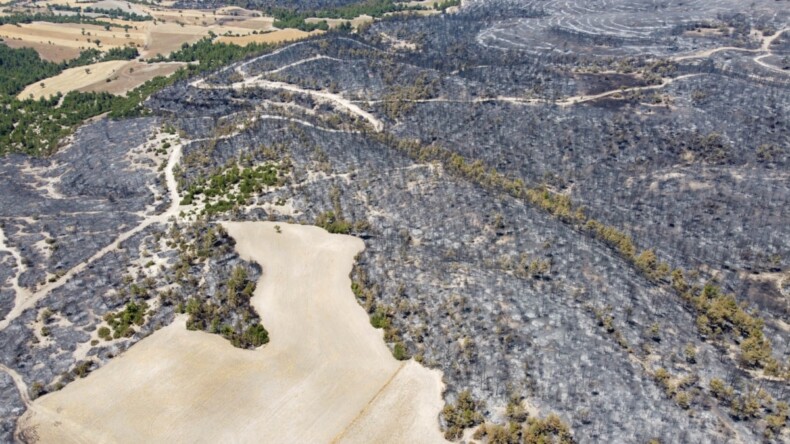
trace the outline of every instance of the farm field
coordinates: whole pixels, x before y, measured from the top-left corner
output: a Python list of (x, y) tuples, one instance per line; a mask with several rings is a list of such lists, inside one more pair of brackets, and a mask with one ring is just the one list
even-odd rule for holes
[(38, 53), (41, 59), (57, 63), (73, 59), (79, 56), (81, 49), (75, 47), (36, 42), (29, 40), (5, 39), (2, 43), (11, 48), (32, 48)]
[(74, 90), (99, 92), (104, 91), (116, 94), (123, 94), (157, 76), (168, 76), (174, 73), (184, 63), (160, 63), (150, 64), (142, 62), (121, 60), (102, 62), (68, 69), (55, 76), (30, 85), (17, 95), (20, 100), (31, 98), (36, 99), (55, 95), (59, 93), (64, 94)]
[(139, 29), (130, 28), (127, 32), (120, 28), (113, 28), (109, 31), (102, 26), (86, 24), (65, 23), (34, 22), (17, 26), (8, 24), (0, 26), (0, 38), (11, 40), (71, 48), (83, 50), (93, 48), (104, 50), (129, 45), (140, 47), (145, 46), (147, 41), (147, 29), (141, 24), (130, 25)]
[(22, 435), (34, 433), (40, 443), (69, 442), (224, 442), (393, 442), (434, 443), (443, 441), (435, 419), (442, 407), (440, 372), (426, 370), (413, 361), (396, 362), (361, 307), (355, 302), (348, 275), (355, 255), (364, 248), (361, 239), (329, 234), (315, 227), (259, 222), (224, 224), (237, 242), (236, 248), (243, 258), (258, 261), (265, 272), (251, 301), (270, 331), (273, 340), (260, 350), (236, 350), (220, 337), (184, 329), (183, 318), (160, 330), (100, 370), (58, 392), (38, 399), (21, 422)]
[(295, 29), (285, 29), (283, 30), (278, 30), (262, 34), (253, 34), (241, 36), (220, 36), (215, 41), (222, 43), (230, 43), (244, 46), (251, 43), (278, 43), (296, 40), (323, 33), (319, 30), (308, 32)]

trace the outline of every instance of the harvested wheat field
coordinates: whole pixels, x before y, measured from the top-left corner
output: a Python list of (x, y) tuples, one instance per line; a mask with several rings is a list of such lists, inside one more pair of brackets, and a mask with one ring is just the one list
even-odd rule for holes
[[(130, 45), (137, 47), (144, 57), (152, 57), (158, 54), (167, 55), (181, 48), (184, 43), (193, 43), (207, 36), (212, 32), (218, 35), (229, 34), (242, 36), (252, 33), (253, 29), (248, 22), (241, 27), (212, 24), (208, 26), (183, 25), (173, 22), (131, 22), (114, 19), (104, 19), (120, 26), (129, 25), (128, 31), (114, 26), (108, 31), (104, 27), (84, 24), (37, 22), (17, 26), (8, 24), (0, 26), (0, 37), (16, 48), (23, 47), (30, 47), (36, 50), (42, 58), (60, 61), (78, 56), (80, 51), (91, 48), (106, 51), (112, 48)], [(259, 19), (253, 19), (259, 26), (258, 30), (268, 30), (271, 26), (270, 21)], [(96, 44), (97, 39), (101, 44)]]
[(262, 31), (266, 31), (271, 30), (273, 26), (274, 18), (272, 17), (255, 17), (253, 18), (245, 18), (244, 20), (236, 21), (232, 22), (233, 26), (248, 29)]
[(108, 10), (119, 9), (125, 12), (129, 12), (144, 16), (148, 15), (147, 9), (145, 6), (126, 1), (114, 0), (101, 0), (89, 5), (95, 8)]
[(148, 13), (159, 21), (174, 22), (190, 25), (211, 25), (216, 23), (226, 17), (218, 11), (205, 10), (177, 9), (148, 8)]
[(115, 94), (124, 94), (151, 79), (157, 76), (168, 76), (174, 73), (184, 63), (163, 63), (151, 64), (135, 61), (118, 60), (114, 61), (101, 62), (89, 65), (67, 69), (57, 75), (29, 85), (17, 96), (20, 100), (32, 98), (37, 99), (54, 95), (58, 93), (65, 94), (71, 91), (105, 91)]
[(102, 92), (106, 92), (117, 95), (122, 95), (138, 87), (147, 81), (160, 76), (168, 77), (174, 73), (180, 68), (187, 65), (186, 63), (176, 62), (152, 63), (147, 63), (135, 61), (131, 61), (124, 65), (111, 76), (109, 77), (110, 81), (103, 80), (79, 89), (79, 91)]
[(335, 28), (341, 25), (346, 22), (350, 22), (353, 27), (357, 28), (361, 25), (368, 23), (372, 23), (375, 19), (371, 16), (362, 14), (351, 20), (341, 19), (324, 18), (314, 17), (306, 18), (305, 21), (307, 23), (319, 23), (325, 20), (330, 28)]
[(242, 36), (253, 33), (251, 29), (232, 26), (208, 25), (210, 26), (182, 25), (173, 22), (163, 23), (160, 22), (149, 27), (147, 42), (143, 50), (143, 54), (150, 57), (154, 56), (158, 54), (166, 55), (181, 48), (182, 44), (187, 43), (193, 43), (207, 36), (212, 32), (217, 35), (229, 34)]
[[(12, 25), (8, 24), (0, 26), (0, 37), (8, 39), (15, 39), (27, 42), (49, 44), (60, 46), (85, 49), (94, 48), (105, 50), (115, 47), (130, 45), (141, 46), (145, 43), (145, 26), (142, 22), (135, 25), (138, 29), (131, 28), (126, 32), (120, 28), (112, 28), (108, 31), (101, 26), (84, 24), (64, 23), (34, 22), (29, 24)], [(96, 39), (100, 41), (100, 46), (95, 43)]]
[(441, 373), (423, 368), (413, 361), (396, 362), (351, 292), (349, 275), (355, 255), (364, 248), (362, 241), (349, 236), (331, 235), (317, 227), (282, 224), (282, 233), (278, 233), (273, 222), (224, 223), (236, 243), (240, 256), (260, 262), (264, 272), (251, 301), (271, 335), (271, 343), (254, 351), (236, 349), (219, 336), (185, 330), (182, 319), (144, 339), (104, 367), (54, 393), (39, 398), (20, 421), (20, 429), (25, 436), (37, 436), (40, 442), (284, 442), (311, 443), (344, 442), (442, 442), (437, 419), (443, 404)]
[(78, 57), (81, 51), (79, 48), (69, 47), (46, 43), (40, 43), (21, 40), (7, 39), (2, 42), (12, 48), (30, 48), (36, 51), (42, 59), (53, 62), (58, 63)]
[(247, 45), (253, 43), (275, 43), (298, 40), (313, 35), (322, 33), (323, 31), (317, 30), (309, 32), (289, 28), (262, 34), (252, 34), (240, 36), (221, 36), (214, 40), (217, 42), (237, 44), (238, 45)]
[(129, 62), (120, 60), (118, 61), (112, 61), (102, 62), (84, 66), (67, 69), (55, 76), (29, 85), (17, 96), (20, 100), (31, 98), (37, 99), (54, 95), (59, 92), (65, 94), (70, 91), (80, 89), (86, 87), (99, 81), (103, 81), (114, 74)]

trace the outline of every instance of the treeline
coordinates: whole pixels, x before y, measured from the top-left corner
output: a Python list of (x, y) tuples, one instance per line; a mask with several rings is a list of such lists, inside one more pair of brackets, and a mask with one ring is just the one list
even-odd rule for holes
[(82, 66), (99, 62), (113, 60), (130, 60), (139, 56), (137, 49), (129, 46), (113, 48), (105, 53), (93, 48), (81, 52), (79, 56), (73, 59), (58, 63), (42, 60), (36, 51), (30, 48), (22, 48), (16, 49), (0, 44), (0, 96), (9, 96), (16, 95), (31, 83), (56, 75), (65, 69)]
[(107, 93), (90, 93), (70, 92), (64, 96), (60, 94), (38, 100), (19, 100), (14, 97), (28, 85), (56, 75), (66, 69), (103, 61), (135, 58), (138, 54), (135, 48), (115, 48), (104, 54), (94, 48), (84, 51), (77, 58), (57, 64), (42, 60), (36, 52), (29, 48), (13, 49), (0, 44), (0, 105), (4, 112), (0, 114), (0, 154), (11, 152), (22, 152), (35, 155), (48, 154), (54, 151), (60, 139), (70, 134), (72, 128), (80, 124), (86, 119), (103, 113), (115, 111), (117, 115), (126, 114), (129, 99), (115, 96)]
[[(278, 8), (270, 8), (266, 10), (267, 14), (275, 17), (274, 26), (280, 28), (294, 28), (306, 31), (311, 31), (316, 29), (327, 30), (328, 26), (325, 20), (317, 23), (306, 23), (306, 19), (312, 17), (327, 19), (338, 19), (351, 20), (363, 15), (368, 15), (375, 18), (382, 17), (388, 13), (413, 10), (424, 10), (423, 6), (410, 6), (390, 0), (368, 0), (363, 2), (322, 10), (297, 11), (292, 9)], [(343, 23), (340, 30), (350, 30), (352, 25)], [(448, 4), (445, 8), (450, 6), (459, 0), (449, 0), (440, 5)]]
[(104, 15), (113, 19), (122, 19), (130, 21), (149, 21), (153, 19), (150, 16), (137, 14), (133, 12), (126, 12), (119, 8), (108, 9), (89, 7), (84, 7), (53, 4), (54, 5), (48, 5), (48, 8), (55, 10), (75, 12), (79, 14), (84, 13), (92, 13)]
[(403, 3), (397, 3), (391, 0), (368, 0), (361, 2), (329, 9), (309, 11), (301, 13), (314, 17), (351, 20), (362, 15), (368, 15), (372, 17), (381, 17), (388, 13), (411, 10), (421, 10), (425, 8), (418, 6), (409, 6)]
[(460, 6), (461, 2), (460, 0), (446, 0), (438, 3), (434, 3), (434, 5), (433, 6), (435, 10), (445, 11), (449, 8), (451, 7)]
[[(271, 50), (275, 45), (253, 44), (242, 47), (237, 45), (211, 42), (209, 37), (191, 45), (186, 44), (179, 50), (166, 58), (160, 57), (152, 61), (170, 61), (197, 62), (179, 70), (169, 77), (156, 77), (123, 96), (115, 96), (108, 93), (94, 93), (72, 92), (38, 100), (18, 100), (13, 96), (26, 85), (56, 74), (66, 67), (72, 67), (72, 63), (92, 63), (99, 51), (85, 53), (78, 58), (79, 62), (69, 62), (62, 66), (41, 60), (33, 50), (13, 50), (0, 44), (0, 75), (8, 66), (8, 73), (14, 72), (19, 80), (15, 82), (0, 81), (0, 86), (9, 83), (8, 94), (0, 94), (0, 106), (4, 111), (0, 116), (0, 156), (15, 151), (35, 156), (50, 155), (57, 150), (59, 141), (87, 119), (106, 113), (111, 118), (120, 118), (144, 115), (149, 112), (141, 104), (152, 94), (174, 83), (242, 59), (251, 55)], [(125, 58), (136, 54), (136, 48), (109, 50), (102, 60), (111, 60), (115, 57)], [(22, 56), (12, 55), (16, 51), (23, 51)]]
[(472, 436), (473, 440), (491, 443), (514, 444), (548, 444), (552, 443), (561, 444), (571, 444), (575, 443), (570, 427), (556, 414), (551, 413), (544, 418), (530, 416), (523, 404), (523, 400), (519, 396), (511, 395), (505, 413), (506, 425), (485, 422), (482, 412), (486, 410), (484, 402), (475, 400), (470, 391), (466, 390), (459, 393), (454, 403), (445, 404), (440, 416), (445, 432), (445, 438), (449, 440), (457, 440), (463, 437), (465, 430), (478, 426)]
[(51, 77), (61, 71), (61, 67), (57, 64), (41, 60), (38, 54), (35, 50), (29, 48), (13, 49), (4, 45), (0, 45), (0, 96), (11, 96), (16, 94), (22, 90), (28, 85), (43, 78)]
[(189, 186), (180, 204), (185, 205), (196, 204), (202, 195), (204, 202), (203, 214), (217, 214), (233, 209), (234, 207), (247, 204), (253, 195), (261, 193), (265, 187), (278, 186), (284, 184), (289, 167), (285, 165), (276, 165), (269, 163), (263, 165), (251, 166), (240, 169), (234, 160), (230, 165), (217, 171), (205, 178), (198, 178)]
[(53, 23), (68, 23), (89, 24), (103, 26), (108, 29), (111, 27), (118, 27), (122, 28), (123, 26), (109, 22), (95, 19), (81, 14), (71, 15), (66, 15), (46, 14), (40, 13), (30, 14), (15, 13), (5, 16), (0, 16), (0, 25), (10, 24), (14, 25), (21, 24), (28, 24), (33, 22), (42, 21)]
[(481, 160), (469, 162), (462, 156), (438, 145), (423, 145), (415, 141), (401, 140), (389, 134), (371, 133), (374, 138), (408, 155), (419, 162), (439, 162), (450, 172), (473, 182), (485, 188), (502, 191), (515, 198), (522, 199), (552, 215), (575, 229), (585, 233), (609, 246), (650, 281), (679, 295), (697, 315), (696, 326), (701, 336), (719, 341), (729, 340), (739, 346), (738, 363), (747, 368), (762, 369), (765, 375), (790, 379), (790, 365), (780, 363), (773, 357), (771, 343), (764, 333), (764, 321), (744, 305), (738, 304), (734, 296), (727, 293), (713, 282), (708, 282), (703, 285), (686, 282), (686, 278), (696, 274), (679, 269), (672, 271), (670, 266), (658, 258), (652, 248), (639, 252), (630, 235), (615, 227), (609, 226), (586, 215), (581, 207), (574, 205), (569, 196), (553, 192), (544, 186), (528, 187), (521, 179), (510, 179), (495, 169), (486, 167)]
[(172, 53), (167, 57), (159, 55), (154, 58), (149, 60), (150, 63), (167, 61), (192, 63), (197, 62), (197, 66), (190, 66), (190, 70), (197, 73), (215, 69), (244, 58), (251, 54), (260, 53), (273, 49), (274, 45), (262, 43), (252, 43), (245, 46), (218, 42), (213, 42), (214, 35), (213, 34), (192, 44), (184, 43), (180, 50)]
[(59, 140), (69, 135), (75, 127), (89, 118), (111, 111), (121, 99), (108, 93), (89, 93), (71, 92), (64, 96), (58, 94), (52, 97), (35, 100), (0, 99), (4, 112), (0, 114), (0, 154), (6, 154), (10, 152), (20, 152), (32, 155), (49, 155), (55, 151)]
[(323, 30), (325, 31), (329, 29), (328, 23), (324, 20), (317, 23), (309, 23), (305, 20), (310, 16), (305, 14), (287, 10), (277, 10), (273, 14), (275, 18), (273, 26), (281, 29), (288, 28), (293, 28), (302, 30), (308, 32), (315, 30)]

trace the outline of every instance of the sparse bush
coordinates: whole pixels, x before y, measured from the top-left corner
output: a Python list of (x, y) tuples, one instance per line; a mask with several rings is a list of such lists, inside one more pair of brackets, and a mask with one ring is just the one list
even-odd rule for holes
[(545, 444), (549, 443), (564, 444), (572, 444), (574, 441), (569, 428), (556, 414), (550, 414), (544, 419), (534, 418), (530, 418), (524, 429), (524, 434), (523, 438), (525, 444)]
[(446, 404), (441, 415), (445, 425), (445, 437), (450, 440), (454, 440), (460, 437), (465, 429), (469, 428), (482, 423), (483, 417), (480, 411), (483, 407), (482, 404), (474, 399), (469, 391), (462, 391), (458, 395), (454, 404)]

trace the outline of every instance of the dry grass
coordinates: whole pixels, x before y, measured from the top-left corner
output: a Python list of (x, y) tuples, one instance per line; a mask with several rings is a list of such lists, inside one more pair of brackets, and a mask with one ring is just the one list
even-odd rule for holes
[(45, 60), (57, 63), (78, 57), (81, 50), (78, 48), (68, 47), (51, 44), (40, 43), (18, 40), (9, 40), (4, 41), (3, 43), (12, 48), (30, 48), (35, 50), (43, 60)]
[(148, 15), (147, 9), (145, 6), (125, 1), (117, 0), (101, 0), (89, 5), (95, 8), (111, 10), (112, 9), (120, 9), (123, 11), (140, 15)]
[(355, 255), (364, 247), (361, 240), (347, 236), (331, 235), (315, 227), (282, 224), (282, 234), (276, 233), (273, 223), (226, 223), (241, 256), (258, 261), (265, 270), (252, 301), (270, 332), (272, 341), (261, 349), (250, 351), (235, 349), (219, 336), (184, 330), (183, 319), (154, 333), (96, 372), (34, 402), (19, 424), (22, 431), (33, 431), (42, 442), (297, 442), (301, 443), (338, 442), (442, 442), (437, 420), (441, 406), (442, 376), (411, 361), (404, 364), (393, 359), (383, 342), (381, 332), (373, 329), (364, 310), (355, 301), (348, 276)]
[(253, 43), (274, 43), (298, 40), (313, 35), (322, 33), (323, 31), (318, 30), (310, 32), (307, 32), (295, 29), (284, 29), (262, 34), (252, 34), (238, 37), (224, 36), (219, 37), (214, 41), (225, 43), (231, 43), (244, 46)]
[[(100, 26), (81, 24), (57, 24), (45, 22), (35, 22), (30, 24), (12, 25), (6, 25), (0, 26), (0, 37), (26, 42), (81, 49), (95, 48), (105, 50), (115, 47), (130, 45), (141, 46), (145, 44), (146, 33), (143, 24), (137, 24), (138, 30), (131, 28), (127, 34), (121, 28), (111, 28), (110, 32)], [(97, 39), (101, 42), (100, 47), (94, 43)]]
[[(18, 47), (32, 47), (44, 58), (60, 61), (78, 56), (79, 51), (91, 48), (103, 50), (130, 45), (138, 47), (143, 57), (153, 57), (158, 54), (166, 55), (181, 48), (184, 43), (193, 43), (209, 35), (209, 31), (221, 36), (227, 34), (245, 36), (256, 30), (262, 31), (271, 29), (271, 19), (256, 18), (246, 19), (235, 17), (236, 22), (230, 22), (226, 25), (211, 24), (207, 26), (187, 24), (182, 25), (175, 22), (132, 22), (115, 19), (103, 19), (120, 26), (129, 25), (129, 32), (113, 27), (108, 31), (102, 26), (78, 24), (56, 24), (45, 22), (36, 22), (19, 26), (9, 25), (0, 26), (0, 37), (9, 42), (9, 46)], [(275, 42), (287, 39), (268, 38)], [(95, 40), (99, 40), (101, 45), (96, 45)], [(233, 26), (237, 22), (240, 26)]]
[(252, 30), (264, 31), (268, 31), (272, 29), (273, 25), (274, 18), (270, 17), (256, 17), (232, 22), (233, 26)]
[(319, 18), (313, 17), (305, 19), (305, 22), (310, 23), (319, 23), (322, 21), (326, 21), (330, 28), (334, 28), (341, 25), (345, 22), (351, 22), (351, 25), (356, 29), (361, 25), (366, 23), (370, 23), (374, 21), (373, 17), (366, 15), (361, 15), (351, 20), (339, 19), (329, 19)]
[(37, 99), (44, 97), (55, 95), (59, 92), (65, 94), (70, 91), (80, 89), (86, 87), (99, 81), (103, 81), (113, 75), (129, 62), (120, 60), (122, 61), (114, 61), (102, 62), (82, 67), (72, 68), (66, 70), (55, 76), (27, 86), (18, 96), (19, 99), (26, 99), (30, 98)]
[(121, 60), (96, 63), (81, 67), (67, 69), (55, 76), (29, 85), (18, 95), (18, 99), (37, 99), (58, 94), (65, 94), (71, 91), (105, 91), (115, 94), (124, 94), (142, 84), (146, 81), (157, 76), (169, 76), (184, 64), (176, 63), (146, 64), (142, 62)]
[(136, 61), (132, 61), (121, 67), (114, 75), (110, 77), (110, 82), (105, 81), (100, 81), (79, 89), (79, 91), (106, 92), (117, 95), (123, 95), (143, 84), (147, 81), (159, 76), (167, 77), (173, 74), (181, 67), (187, 65), (184, 63), (176, 62), (151, 64)]
[(146, 45), (143, 52), (145, 56), (150, 57), (160, 54), (165, 55), (180, 48), (183, 43), (193, 43), (209, 35), (209, 31), (222, 37), (226, 34), (245, 36), (252, 33), (253, 29), (234, 26), (218, 25), (201, 26), (185, 24), (183, 25), (173, 22), (163, 23), (160, 22), (155, 25), (150, 26)]
[(238, 24), (244, 22), (250, 22), (240, 27), (260, 30), (269, 28), (274, 18), (266, 17), (255, 17), (259, 12), (251, 11), (236, 7), (229, 7), (217, 9), (217, 11), (181, 9), (169, 9), (157, 7), (155, 8), (148, 8), (147, 11), (150, 15), (158, 20), (188, 25), (206, 26), (217, 25), (239, 26)]

